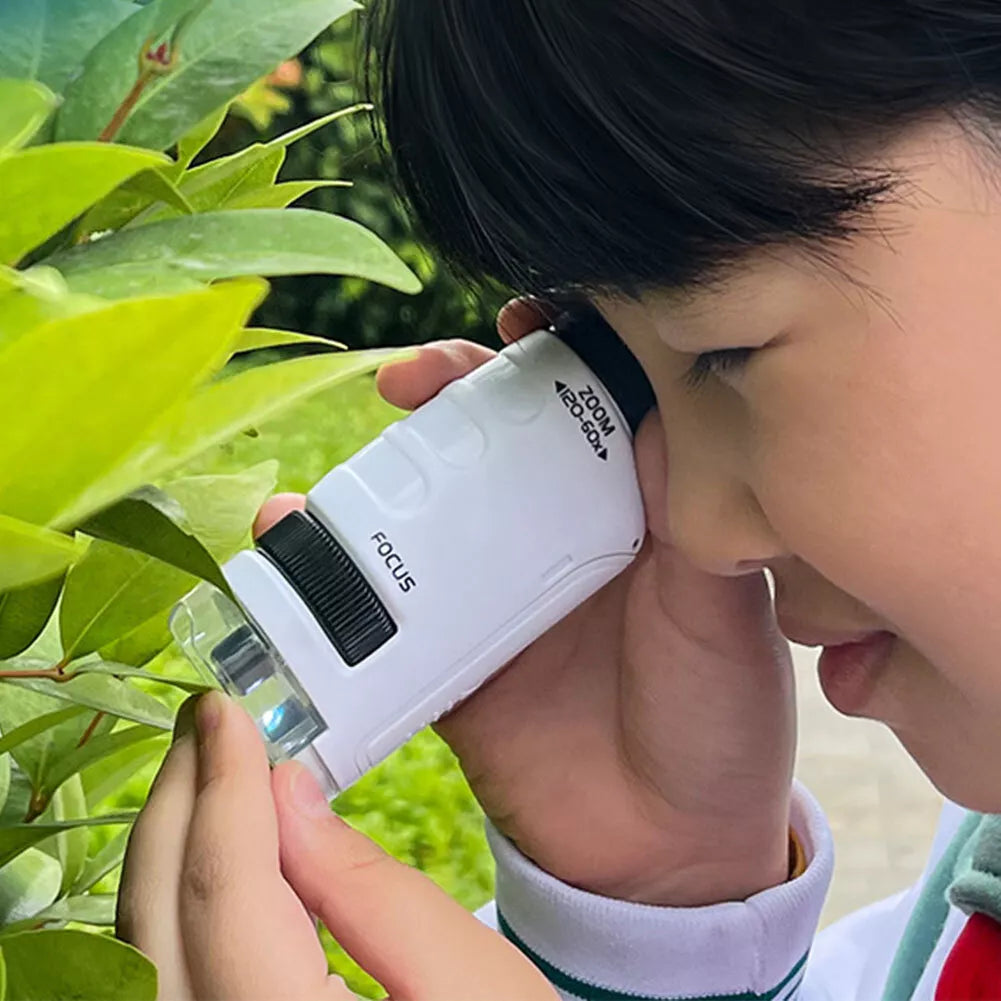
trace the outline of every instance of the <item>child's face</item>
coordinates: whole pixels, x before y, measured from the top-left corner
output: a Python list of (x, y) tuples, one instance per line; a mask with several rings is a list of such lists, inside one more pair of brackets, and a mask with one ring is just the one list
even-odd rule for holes
[[(779, 622), (790, 632), (847, 635), (887, 629), (899, 638), (879, 671), (827, 678), (827, 695), (841, 711), (886, 721), (944, 793), (976, 809), (1001, 811), (1001, 615), (1001, 165), (951, 126), (939, 125), (910, 137), (887, 157), (910, 182), (878, 210), (868, 233), (834, 250), (836, 270), (794, 250), (759, 255), (725, 284), (684, 297), (665, 293), (601, 301), (601, 308), (643, 363), (655, 386), (668, 446), (668, 534), (691, 559), (721, 575), (741, 573), (741, 561), (763, 561), (774, 571)], [(699, 389), (686, 388), (683, 377), (698, 352), (739, 347), (761, 348), (744, 367), (711, 375)]]

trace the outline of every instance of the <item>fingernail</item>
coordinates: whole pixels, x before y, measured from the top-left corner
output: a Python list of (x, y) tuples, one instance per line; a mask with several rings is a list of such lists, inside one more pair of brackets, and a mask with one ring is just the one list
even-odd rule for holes
[(195, 732), (195, 711), (200, 696), (192, 695), (181, 705), (175, 717), (172, 738), (172, 744), (183, 738)]
[(330, 808), (329, 803), (318, 782), (305, 766), (296, 762), (295, 771), (291, 784), (291, 798), (296, 809), (302, 816), (314, 819), (320, 816), (330, 816)]
[(203, 695), (199, 698), (195, 712), (197, 728), (200, 739), (204, 740), (212, 731), (216, 729), (226, 708), (227, 698), (222, 692), (214, 690)]

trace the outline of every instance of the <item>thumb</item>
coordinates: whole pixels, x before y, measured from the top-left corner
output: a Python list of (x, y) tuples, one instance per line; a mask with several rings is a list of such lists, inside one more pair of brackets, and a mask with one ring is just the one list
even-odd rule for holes
[(292, 493), (282, 493), (271, 497), (264, 504), (258, 514), (253, 527), (253, 534), (256, 539), (292, 511), (305, 509), (306, 499), (304, 495)]
[(410, 1001), (435, 1001), (451, 997), (472, 1001), (510, 997), (525, 1001), (556, 1001), (557, 995), (539, 972), (514, 946), (480, 922), (418, 871), (398, 862), (332, 813), (316, 781), (302, 765), (291, 761), (273, 771), (272, 786), (278, 816), (282, 873), (306, 907), (321, 918), (338, 943), (395, 998)]

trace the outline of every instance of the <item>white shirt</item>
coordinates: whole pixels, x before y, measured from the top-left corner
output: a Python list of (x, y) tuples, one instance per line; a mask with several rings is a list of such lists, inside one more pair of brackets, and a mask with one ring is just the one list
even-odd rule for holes
[[(502, 931), (532, 957), (565, 998), (575, 1001), (696, 1001), (880, 1001), (899, 941), (925, 880), (957, 831), (965, 812), (950, 803), (944, 808), (928, 864), (918, 883), (909, 890), (855, 912), (816, 935), (816, 928), (832, 874), (834, 859), (831, 832), (819, 805), (799, 783), (794, 788), (791, 822), (809, 859), (806, 871), (798, 878), (740, 901), (699, 908), (657, 907), (606, 898), (571, 887), (538, 868), (488, 824), (488, 838), (497, 863), (497, 900), (482, 910), (481, 917)], [(966, 915), (951, 906), (942, 934), (910, 998), (893, 998), (886, 1001), (932, 1001), (941, 965), (963, 926)]]

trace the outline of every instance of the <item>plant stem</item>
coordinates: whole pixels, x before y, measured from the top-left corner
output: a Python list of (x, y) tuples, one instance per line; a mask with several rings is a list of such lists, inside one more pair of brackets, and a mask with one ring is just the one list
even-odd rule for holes
[(138, 77), (129, 93), (116, 110), (111, 119), (98, 138), (99, 142), (111, 142), (118, 133), (136, 104), (144, 89), (152, 78), (152, 74), (148, 71), (143, 71)]
[(47, 678), (60, 683), (68, 681), (74, 677), (76, 673), (67, 674), (61, 665), (57, 665), (52, 667), (28, 670), (6, 669), (0, 671), (0, 678)]
[(24, 822), (29, 823), (35, 820), (44, 812), (48, 805), (48, 797), (43, 794), (40, 790), (33, 790)]
[(98, 711), (84, 732), (77, 744), (77, 748), (84, 746), (93, 734), (97, 726), (106, 715), (104, 711)]

